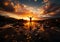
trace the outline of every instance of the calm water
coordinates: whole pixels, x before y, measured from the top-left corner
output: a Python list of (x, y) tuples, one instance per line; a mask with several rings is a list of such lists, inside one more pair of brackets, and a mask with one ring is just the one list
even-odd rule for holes
[[(4, 24), (3, 26), (0, 27), (0, 34), (2, 34), (0, 35), (0, 40), (1, 40), (1, 42), (10, 42), (11, 41), (11, 42), (42, 42), (43, 41), (43, 42), (47, 42), (48, 41), (48, 42), (54, 42), (56, 40), (56, 41), (59, 41), (60, 40), (60, 30), (58, 25), (56, 25), (56, 21), (55, 24), (53, 22), (45, 22), (45, 21), (44, 22), (14, 22), (14, 23)], [(59, 23), (58, 24), (59, 24)]]

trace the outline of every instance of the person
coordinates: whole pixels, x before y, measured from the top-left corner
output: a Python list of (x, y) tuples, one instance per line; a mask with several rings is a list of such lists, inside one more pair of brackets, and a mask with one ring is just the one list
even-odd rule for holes
[(30, 21), (30, 31), (32, 30), (32, 26), (31, 28), (32, 22), (31, 24), (32, 20), (32, 17), (29, 17)]
[(32, 17), (30, 17), (30, 22), (32, 22)]

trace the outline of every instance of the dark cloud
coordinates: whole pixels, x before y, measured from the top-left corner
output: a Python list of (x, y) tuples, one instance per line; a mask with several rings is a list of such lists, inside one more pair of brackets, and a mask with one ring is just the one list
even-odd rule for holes
[(54, 3), (52, 4), (51, 4), (49, 8), (46, 10), (49, 12), (55, 11), (60, 8), (60, 5)]
[(49, 0), (49, 6), (46, 10), (47, 14), (48, 13), (54, 12), (55, 13), (54, 16), (59, 15), (60, 15), (60, 0)]
[[(14, 10), (13, 6), (11, 5), (11, 1), (9, 0), (0, 0), (0, 10), (9, 11), (9, 12), (13, 12)], [(8, 5), (7, 6), (3, 3), (8, 2)]]

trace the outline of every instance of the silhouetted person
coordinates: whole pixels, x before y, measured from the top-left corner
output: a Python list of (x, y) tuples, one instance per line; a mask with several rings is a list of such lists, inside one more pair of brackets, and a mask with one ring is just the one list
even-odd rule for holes
[(32, 20), (32, 17), (29, 17), (30, 21), (30, 31), (32, 30), (32, 26), (31, 28), (32, 22), (31, 24)]
[(30, 22), (32, 22), (32, 17), (30, 17)]

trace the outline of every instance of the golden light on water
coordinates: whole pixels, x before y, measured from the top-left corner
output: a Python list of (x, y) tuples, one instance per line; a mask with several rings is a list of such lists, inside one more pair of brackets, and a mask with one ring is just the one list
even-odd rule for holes
[(24, 29), (30, 29), (30, 27), (33, 29), (35, 29), (35, 25), (38, 23), (32, 22), (30, 24), (29, 20), (26, 24), (25, 22), (24, 24), (26, 28)]

